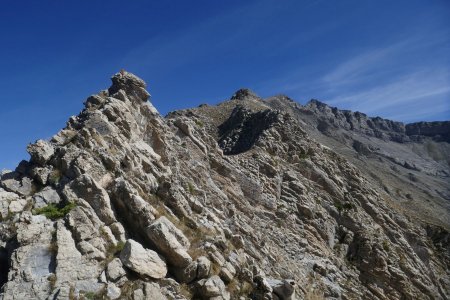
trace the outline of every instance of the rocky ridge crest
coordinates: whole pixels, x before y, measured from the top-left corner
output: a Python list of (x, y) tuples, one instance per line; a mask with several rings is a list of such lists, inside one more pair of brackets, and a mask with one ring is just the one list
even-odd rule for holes
[(175, 112), (164, 119), (149, 102), (145, 83), (135, 75), (123, 71), (113, 76), (111, 88), (88, 98), (82, 112), (68, 121), (67, 126), (49, 141), (40, 140), (28, 147), (31, 159), (20, 164), (15, 171), (2, 174), (0, 184), (0, 269), (2, 289), (0, 299), (251, 299), (444, 299), (450, 296), (450, 254), (448, 250), (448, 232), (442, 227), (424, 223), (403, 213), (392, 206), (388, 195), (366, 174), (339, 154), (310, 137), (310, 132), (292, 111), (275, 109), (274, 101), (266, 101), (247, 91), (236, 93), (231, 100), (220, 104)]

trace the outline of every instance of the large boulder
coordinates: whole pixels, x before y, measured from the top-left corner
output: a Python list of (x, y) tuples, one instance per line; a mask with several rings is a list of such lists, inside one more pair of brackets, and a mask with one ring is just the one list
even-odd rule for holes
[(28, 196), (32, 195), (35, 189), (33, 182), (30, 178), (26, 176), (22, 176), (17, 172), (10, 172), (2, 174), (0, 181), (0, 186), (4, 188), (7, 191), (16, 193), (22, 196)]
[(79, 177), (66, 186), (63, 192), (68, 201), (73, 202), (78, 198), (84, 199), (94, 210), (100, 219), (102, 221), (108, 225), (116, 221), (111, 206), (110, 199), (108, 194), (93, 178), (86, 174), (84, 174)]
[(149, 249), (145, 249), (142, 245), (132, 239), (128, 239), (120, 255), (120, 259), (124, 265), (133, 271), (144, 277), (148, 277), (156, 279), (160, 279), (165, 277), (167, 273), (166, 263), (161, 259), (157, 253)]
[(52, 157), (55, 151), (53, 145), (50, 143), (46, 141), (42, 140), (39, 140), (35, 143), (27, 146), (27, 150), (31, 157), (31, 162), (35, 163), (42, 166)]
[(44, 189), (37, 193), (33, 196), (33, 200), (34, 204), (33, 203), (34, 208), (41, 208), (50, 204), (57, 204), (61, 202), (61, 199), (59, 195), (56, 190), (49, 186), (44, 188)]
[(146, 232), (148, 237), (157, 249), (166, 259), (169, 264), (178, 268), (183, 268), (188, 266), (192, 261), (192, 257), (186, 252), (190, 245), (189, 240), (185, 236), (174, 224), (169, 221), (166, 217), (162, 216), (149, 226), (147, 227)]

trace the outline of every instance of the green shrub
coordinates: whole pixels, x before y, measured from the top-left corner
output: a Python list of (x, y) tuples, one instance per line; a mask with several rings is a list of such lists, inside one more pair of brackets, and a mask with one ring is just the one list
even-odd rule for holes
[(194, 122), (195, 122), (197, 126), (202, 127), (204, 127), (204, 123), (202, 121), (198, 120), (194, 120)]
[(189, 182), (188, 185), (188, 190), (191, 195), (195, 195), (195, 189), (192, 183)]
[(339, 212), (353, 210), (351, 209), (356, 209), (354, 205), (349, 202), (342, 203), (339, 201), (335, 201), (334, 204), (337, 209)]
[(44, 215), (49, 219), (53, 220), (62, 218), (67, 214), (74, 208), (76, 207), (76, 203), (70, 202), (65, 205), (66, 206), (60, 207), (62, 206), (57, 206), (54, 204), (50, 204), (44, 207), (36, 209), (33, 214), (39, 214)]
[(123, 249), (125, 245), (125, 242), (121, 241), (116, 244), (118, 245), (110, 245), (107, 250), (109, 260), (110, 259), (111, 259), (120, 253)]
[(389, 244), (387, 240), (384, 240), (382, 244), (384, 250), (387, 252), (389, 251)]

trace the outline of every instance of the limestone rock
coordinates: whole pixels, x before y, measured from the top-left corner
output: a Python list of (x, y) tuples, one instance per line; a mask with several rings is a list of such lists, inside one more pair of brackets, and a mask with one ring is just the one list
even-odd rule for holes
[(167, 300), (166, 296), (165, 296), (161, 293), (161, 289), (159, 285), (155, 283), (145, 283), (144, 287), (145, 297), (146, 300)]
[(200, 279), (206, 278), (210, 275), (211, 267), (211, 263), (209, 259), (203, 256), (202, 256), (198, 258), (197, 259), (197, 263), (198, 267), (197, 272), (197, 278)]
[(115, 258), (107, 265), (106, 274), (107, 278), (112, 281), (114, 282), (126, 275), (126, 271), (124, 270), (122, 262), (119, 258)]
[(198, 290), (197, 289), (198, 296), (204, 299), (215, 299), (220, 300), (218, 299), (228, 300), (230, 299), (230, 295), (228, 291), (227, 291), (223, 282), (218, 276), (215, 275), (207, 279), (203, 279), (197, 282)]
[(40, 165), (44, 165), (53, 155), (54, 153), (54, 149), (53, 145), (46, 141), (42, 140), (38, 140), (35, 144), (32, 144), (28, 145), (27, 150), (31, 157), (31, 161), (35, 163)]
[(158, 219), (146, 229), (146, 234), (155, 246), (158, 251), (164, 256), (169, 264), (179, 268), (186, 267), (193, 260), (187, 252), (189, 245), (189, 241), (179, 229), (164, 216)]
[(166, 277), (167, 272), (166, 263), (159, 257), (157, 253), (149, 249), (145, 249), (142, 245), (137, 242), (133, 240), (129, 239), (126, 243), (120, 255), (120, 259), (125, 266), (142, 276), (157, 279)]
[(62, 201), (59, 195), (55, 189), (51, 187), (45, 187), (43, 190), (37, 193), (33, 196), (34, 205), (32, 205), (36, 208), (41, 208), (50, 204), (58, 204)]

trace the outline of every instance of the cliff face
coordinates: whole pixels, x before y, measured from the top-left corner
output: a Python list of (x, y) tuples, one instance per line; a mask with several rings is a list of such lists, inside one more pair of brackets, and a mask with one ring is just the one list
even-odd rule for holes
[(407, 124), (406, 127), (406, 134), (409, 136), (416, 136), (418, 139), (422, 136), (431, 137), (439, 141), (444, 141), (450, 143), (450, 121), (446, 121), (442, 122), (422, 122)]
[[(338, 111), (314, 102), (304, 108), (284, 97), (277, 97), (264, 101), (248, 90), (240, 90), (231, 99), (216, 106), (203, 105), (198, 108), (174, 112), (163, 118), (148, 101), (149, 95), (142, 80), (125, 71), (113, 76), (113, 86), (87, 99), (83, 111), (49, 141), (38, 141), (28, 147), (31, 159), (20, 164), (15, 171), (2, 174), (0, 184), (0, 279), (2, 287), (1, 299), (359, 299), (447, 299), (450, 295), (450, 254), (448, 250), (447, 210), (434, 222), (408, 214), (400, 208), (394, 195), (386, 192), (367, 170), (352, 162), (353, 157), (335, 145), (346, 145), (347, 139), (335, 128), (372, 137), (405, 135), (405, 127), (400, 123), (371, 119), (364, 115)], [(357, 147), (374, 153), (373, 146), (362, 142)], [(336, 116), (324, 121), (323, 114)], [(335, 132), (337, 139), (328, 137)]]

